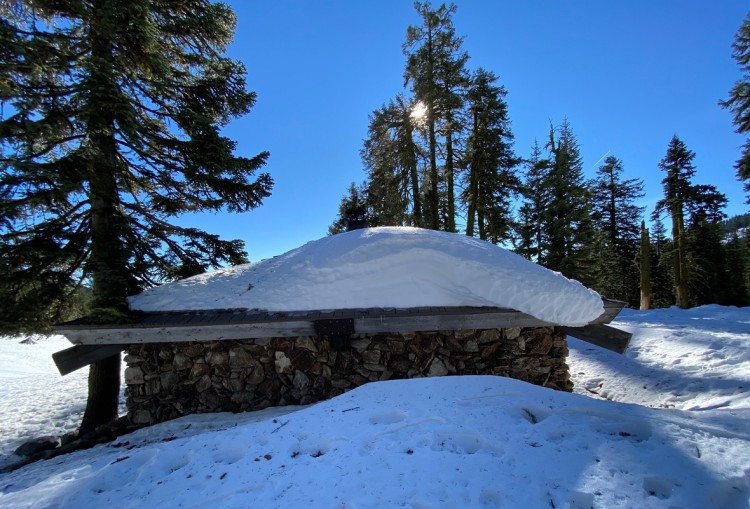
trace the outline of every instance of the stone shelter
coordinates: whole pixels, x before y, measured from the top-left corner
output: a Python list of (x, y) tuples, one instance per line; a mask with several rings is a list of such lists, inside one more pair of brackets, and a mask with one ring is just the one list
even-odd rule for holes
[[(111, 326), (69, 322), (55, 328), (76, 346), (53, 355), (63, 375), (97, 360), (124, 351), (128, 416), (136, 424), (153, 424), (191, 413), (254, 410), (279, 405), (308, 404), (335, 396), (366, 383), (395, 379), (469, 374), (507, 376), (559, 390), (572, 390), (567, 364), (567, 334), (622, 353), (631, 335), (606, 325), (618, 314), (625, 303), (604, 299), (554, 274), (547, 275), (512, 257), (463, 236), (434, 232), (369, 229), (366, 234), (352, 232), (314, 242), (277, 259), (154, 289), (130, 302), (137, 311), (132, 324)], [(580, 296), (589, 308), (579, 316), (556, 315), (560, 306), (576, 307)], [(502, 274), (496, 273), (486, 257), (506, 257)], [(237, 307), (210, 307), (226, 295)], [(343, 251), (350, 254), (329, 266), (330, 257)], [(262, 310), (255, 300), (243, 300), (245, 293), (269, 305)], [(426, 286), (427, 274), (436, 279), (435, 286)], [(503, 305), (505, 298), (524, 310)], [(537, 272), (544, 281), (535, 288)], [(467, 288), (477, 289), (478, 295), (467, 294)], [(504, 293), (497, 292), (499, 277)]]

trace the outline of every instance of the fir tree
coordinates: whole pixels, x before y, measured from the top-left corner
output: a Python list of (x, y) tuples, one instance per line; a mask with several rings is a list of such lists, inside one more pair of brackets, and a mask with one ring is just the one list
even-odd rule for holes
[(639, 248), (641, 233), (639, 225), (645, 207), (636, 206), (635, 202), (644, 196), (642, 179), (622, 179), (623, 168), (622, 162), (614, 156), (608, 156), (598, 169), (596, 176), (588, 185), (591, 192), (591, 202), (592, 218), (599, 237), (599, 271), (595, 288), (610, 297), (627, 301), (633, 303), (639, 300), (639, 288), (637, 269), (633, 263)]
[(547, 180), (552, 164), (551, 160), (543, 156), (542, 149), (535, 139), (531, 155), (525, 162), (526, 169), (521, 189), (523, 197), (523, 202), (519, 209), (519, 218), (516, 222), (516, 238), (515, 243), (517, 252), (528, 259), (541, 264), (545, 240), (545, 232), (544, 223), (550, 200), (549, 190), (543, 184)]
[[(725, 218), (722, 210), (726, 203), (726, 197), (711, 185), (695, 185), (691, 182), (696, 170), (693, 164), (695, 155), (675, 134), (669, 144), (665, 156), (658, 165), (667, 174), (662, 181), (665, 197), (658, 202), (653, 215), (656, 219), (664, 210), (670, 215), (672, 222), (672, 274), (675, 290), (675, 302), (679, 307), (686, 308), (696, 302), (703, 302), (711, 292), (697, 289), (702, 285), (707, 284), (712, 288), (716, 284), (707, 282), (715, 272), (706, 266), (711, 264), (705, 254), (698, 253), (705, 248), (695, 241), (696, 237), (713, 246), (717, 249), (721, 247), (713, 230), (720, 231), (719, 223)], [(693, 231), (690, 246), (687, 227), (691, 227)], [(689, 290), (691, 286), (699, 292), (691, 297)]]
[(725, 288), (726, 256), (721, 225), (718, 221), (712, 220), (703, 210), (699, 210), (691, 219), (686, 231), (686, 243), (688, 256), (689, 276), (688, 280), (690, 305), (697, 306), (720, 302), (722, 294)]
[[(748, 14), (737, 32), (733, 46), (733, 57), (742, 70), (742, 78), (738, 80), (730, 91), (729, 99), (719, 102), (722, 106), (730, 110), (733, 115), (733, 122), (736, 127), (736, 132), (743, 134), (750, 133), (750, 14)], [(744, 189), (748, 194), (746, 202), (750, 203), (750, 139), (746, 139), (741, 156), (736, 165), (738, 179), (744, 183)]]
[[(461, 49), (463, 39), (456, 36), (452, 18), (456, 11), (456, 5), (442, 5), (434, 10), (429, 2), (415, 2), (415, 8), (422, 19), (422, 25), (409, 25), (403, 48), (407, 61), (404, 77), (406, 85), (410, 83), (415, 99), (424, 106), (429, 163), (428, 186), (425, 192), (425, 226), (434, 229), (443, 229), (455, 232), (454, 151), (454, 135), (462, 130), (458, 113), (463, 105), (462, 93), (468, 81), (465, 68), (469, 56)], [(438, 135), (441, 126), (444, 138), (445, 165), (441, 174), (438, 167)]]
[(692, 192), (691, 180), (695, 173), (693, 162), (695, 155), (675, 134), (669, 144), (666, 155), (659, 164), (659, 168), (667, 174), (662, 181), (665, 197), (656, 204), (655, 216), (666, 209), (672, 221), (673, 263), (672, 273), (675, 287), (675, 300), (678, 307), (685, 308), (689, 306), (688, 298), (687, 275), (688, 266), (687, 261), (687, 247), (685, 233), (685, 212), (686, 202), (690, 200)]
[(592, 272), (592, 249), (594, 233), (590, 215), (590, 195), (585, 186), (582, 164), (578, 143), (573, 133), (569, 122), (565, 119), (559, 129), (559, 138), (555, 136), (555, 129), (551, 126), (548, 147), (550, 152), (551, 166), (542, 183), (549, 198), (548, 204), (542, 217), (545, 239), (542, 261), (545, 267), (561, 272), (568, 277), (578, 280), (588, 285), (592, 284), (594, 276)]
[(378, 217), (380, 224), (396, 226), (404, 225), (423, 226), (422, 195), (418, 165), (419, 149), (414, 139), (415, 119), (413, 115), (414, 103), (400, 95), (395, 99), (372, 113), (369, 118), (368, 136), (360, 153), (367, 173), (366, 194), (373, 214)]
[[(270, 192), (273, 180), (266, 174), (252, 175), (266, 163), (267, 152), (250, 158), (234, 156), (235, 142), (221, 135), (221, 126), (252, 108), (256, 96), (245, 88), (244, 66), (222, 55), (233, 36), (236, 18), (228, 6), (203, 0), (170, 1), (162, 0), (103, 0), (62, 2), (41, 0), (27, 3), (28, 9), (0, 21), (0, 44), (5, 56), (0, 81), (0, 99), (8, 106), (0, 123), (0, 212), (3, 242), (0, 257), (8, 262), (6, 289), (25, 300), (15, 309), (19, 323), (29, 322), (38, 310), (47, 309), (83, 280), (91, 280), (93, 320), (127, 320), (126, 297), (164, 279), (246, 260), (242, 241), (225, 241), (201, 230), (176, 226), (168, 220), (175, 215), (203, 211), (243, 212), (258, 206)], [(119, 391), (120, 355), (90, 365), (89, 398), (80, 432), (86, 432), (116, 417)]]
[(519, 162), (512, 149), (513, 139), (505, 99), (506, 92), (504, 87), (496, 85), (497, 77), (492, 73), (480, 68), (474, 73), (467, 98), (473, 117), (473, 127), (468, 143), (466, 186), (462, 198), (467, 208), (466, 235), (474, 236), (476, 224), (478, 234), (481, 239), (496, 243), (509, 240), (512, 223), (511, 197), (519, 192), (521, 183), (516, 174), (515, 169)]
[[(338, 215), (336, 220), (328, 229), (329, 235), (333, 235), (347, 231), (348, 221), (347, 211), (351, 209), (359, 208), (367, 210), (367, 192), (362, 185), (358, 187), (353, 181), (347, 190), (347, 194), (342, 197), (339, 207)], [(370, 213), (367, 217), (371, 217)], [(368, 222), (372, 223), (372, 219)]]

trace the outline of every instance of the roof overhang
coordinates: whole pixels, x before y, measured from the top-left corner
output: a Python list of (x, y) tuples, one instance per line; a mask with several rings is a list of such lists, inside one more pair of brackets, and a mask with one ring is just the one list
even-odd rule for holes
[[(346, 332), (367, 334), (384, 333), (524, 327), (558, 326), (513, 309), (489, 307), (426, 307), (405, 309), (385, 308), (355, 309), (328, 311), (271, 312), (252, 310), (221, 310), (145, 313), (134, 323), (126, 325), (89, 325), (76, 321), (54, 326), (55, 332), (64, 335), (76, 346), (52, 355), (63, 375), (115, 353), (132, 344), (248, 339), (279, 337), (313, 336), (326, 330), (326, 325), (346, 323)], [(599, 317), (582, 327), (562, 327), (567, 334), (619, 353), (624, 352), (630, 339), (630, 334), (605, 325), (614, 319), (624, 306), (625, 302), (603, 299), (604, 311)]]

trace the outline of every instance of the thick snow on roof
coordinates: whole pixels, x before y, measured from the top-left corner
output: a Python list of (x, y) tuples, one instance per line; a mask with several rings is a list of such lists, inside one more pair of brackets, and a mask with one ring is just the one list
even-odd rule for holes
[(462, 235), (414, 228), (383, 227), (357, 230), (323, 238), (268, 260), (219, 270), (150, 289), (130, 299), (130, 308), (150, 312), (241, 308), (274, 311), (302, 311), (382, 307), (389, 308), (407, 308), (431, 306), (489, 306), (515, 309), (552, 323), (575, 326), (589, 323), (603, 312), (601, 297), (578, 282), (546, 269), (498, 246)]

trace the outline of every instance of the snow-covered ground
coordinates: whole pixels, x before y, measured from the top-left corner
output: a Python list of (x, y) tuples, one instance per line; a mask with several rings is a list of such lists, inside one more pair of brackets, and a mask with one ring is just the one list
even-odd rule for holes
[[(484, 507), (521, 508), (749, 508), (750, 499), (750, 309), (708, 306), (691, 310), (624, 311), (614, 325), (635, 333), (629, 350), (623, 357), (571, 338), (571, 369), (578, 394), (561, 393), (508, 379), (485, 376), (448, 377), (372, 383), (325, 402), (303, 408), (284, 408), (252, 413), (190, 416), (125, 435), (114, 443), (33, 464), (0, 477), (0, 508), (173, 507), (447, 508)], [(0, 452), (5, 456), (26, 437), (64, 432), (79, 419), (85, 395), (85, 371), (60, 378), (55, 371), (48, 354), (67, 345), (57, 337), (26, 345), (9, 339), (0, 340)]]

